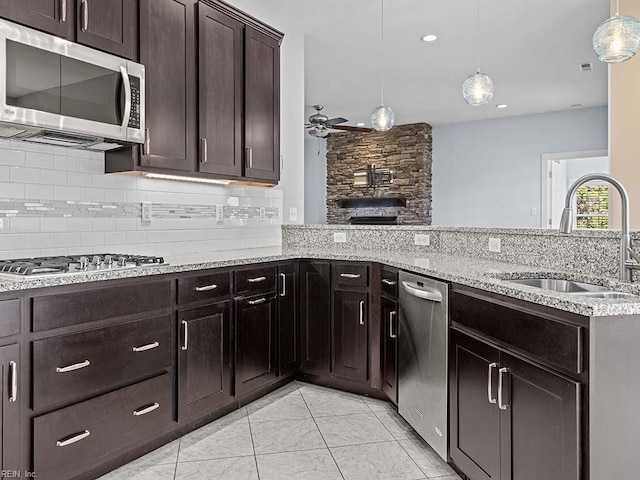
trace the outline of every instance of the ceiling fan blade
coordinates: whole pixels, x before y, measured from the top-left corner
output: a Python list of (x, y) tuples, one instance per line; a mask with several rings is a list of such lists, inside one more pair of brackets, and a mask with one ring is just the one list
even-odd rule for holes
[(329, 127), (335, 125), (342, 123), (344, 123), (348, 121), (347, 119), (341, 117), (337, 117), (328, 120), (324, 122), (325, 126)]
[(359, 127), (344, 125), (338, 125), (330, 127), (333, 129), (357, 132), (361, 132), (368, 133), (374, 131), (371, 128)]

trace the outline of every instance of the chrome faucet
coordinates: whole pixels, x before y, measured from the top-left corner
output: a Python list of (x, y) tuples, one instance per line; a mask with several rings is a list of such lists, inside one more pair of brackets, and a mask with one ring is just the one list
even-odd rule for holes
[(632, 270), (640, 268), (640, 264), (635, 254), (632, 249), (629, 221), (629, 197), (627, 192), (623, 185), (615, 178), (606, 174), (595, 173), (585, 175), (576, 180), (572, 186), (568, 190), (565, 200), (565, 206), (561, 217), (559, 231), (566, 234), (571, 233), (573, 225), (573, 215), (572, 200), (578, 188), (587, 182), (595, 180), (603, 181), (615, 187), (619, 192), (622, 202), (622, 228), (620, 244), (620, 261), (619, 265), (620, 273), (620, 281), (633, 282)]

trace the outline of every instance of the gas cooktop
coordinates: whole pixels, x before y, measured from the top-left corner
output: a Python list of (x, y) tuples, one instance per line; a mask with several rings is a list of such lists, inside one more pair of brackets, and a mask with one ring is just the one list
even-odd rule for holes
[(165, 265), (163, 257), (152, 256), (117, 254), (93, 254), (91, 255), (77, 255), (0, 260), (0, 278), (19, 280), (42, 278), (54, 276), (91, 272), (129, 269), (141, 267), (154, 267)]

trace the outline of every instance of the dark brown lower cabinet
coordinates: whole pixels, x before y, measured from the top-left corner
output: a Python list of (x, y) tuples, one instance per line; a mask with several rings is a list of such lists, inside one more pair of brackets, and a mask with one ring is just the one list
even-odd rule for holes
[(580, 480), (580, 438), (579, 434), (580, 404), (580, 383), (508, 354), (488, 344), (453, 330), (451, 337), (450, 362), (450, 420), (451, 432), (450, 457), (471, 480), (497, 479), (504, 480)]
[(277, 327), (276, 304), (276, 297), (273, 291), (265, 294), (235, 299), (235, 396), (241, 395), (273, 381), (276, 373), (276, 331)]
[(21, 433), (20, 406), (21, 400), (20, 395), (20, 347), (17, 343), (0, 347), (0, 394), (2, 399), (0, 405), (0, 438), (1, 442), (0, 449), (0, 470), (5, 471), (19, 471), (21, 464)]
[(301, 297), (301, 335), (302, 369), (307, 372), (329, 374), (331, 365), (331, 264), (327, 262), (304, 262), (300, 265)]
[(278, 316), (279, 328), (278, 347), (279, 375), (283, 375), (297, 371), (300, 362), (299, 349), (298, 301), (298, 285), (297, 264), (292, 263), (278, 266)]
[(178, 393), (178, 416), (181, 421), (185, 418), (210, 411), (232, 400), (231, 369), (231, 349), (232, 343), (230, 309), (229, 301), (216, 304), (178, 311), (178, 318), (181, 334), (181, 341), (178, 353), (179, 388)]
[(368, 371), (367, 367), (368, 351), (368, 328), (369, 294), (365, 291), (356, 291), (334, 290), (333, 340), (333, 364), (332, 373), (338, 376), (345, 377), (358, 382), (366, 382)]
[(397, 348), (398, 318), (397, 313), (398, 305), (396, 301), (382, 297), (381, 302), (382, 350), (382, 389), (390, 400), (397, 405)]

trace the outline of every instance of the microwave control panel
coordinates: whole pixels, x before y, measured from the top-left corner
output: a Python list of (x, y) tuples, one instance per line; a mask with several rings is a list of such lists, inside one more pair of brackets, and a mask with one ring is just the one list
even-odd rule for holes
[(131, 87), (131, 112), (129, 121), (128, 128), (136, 129), (140, 129), (141, 105), (140, 78), (132, 76), (129, 76), (130, 83)]

